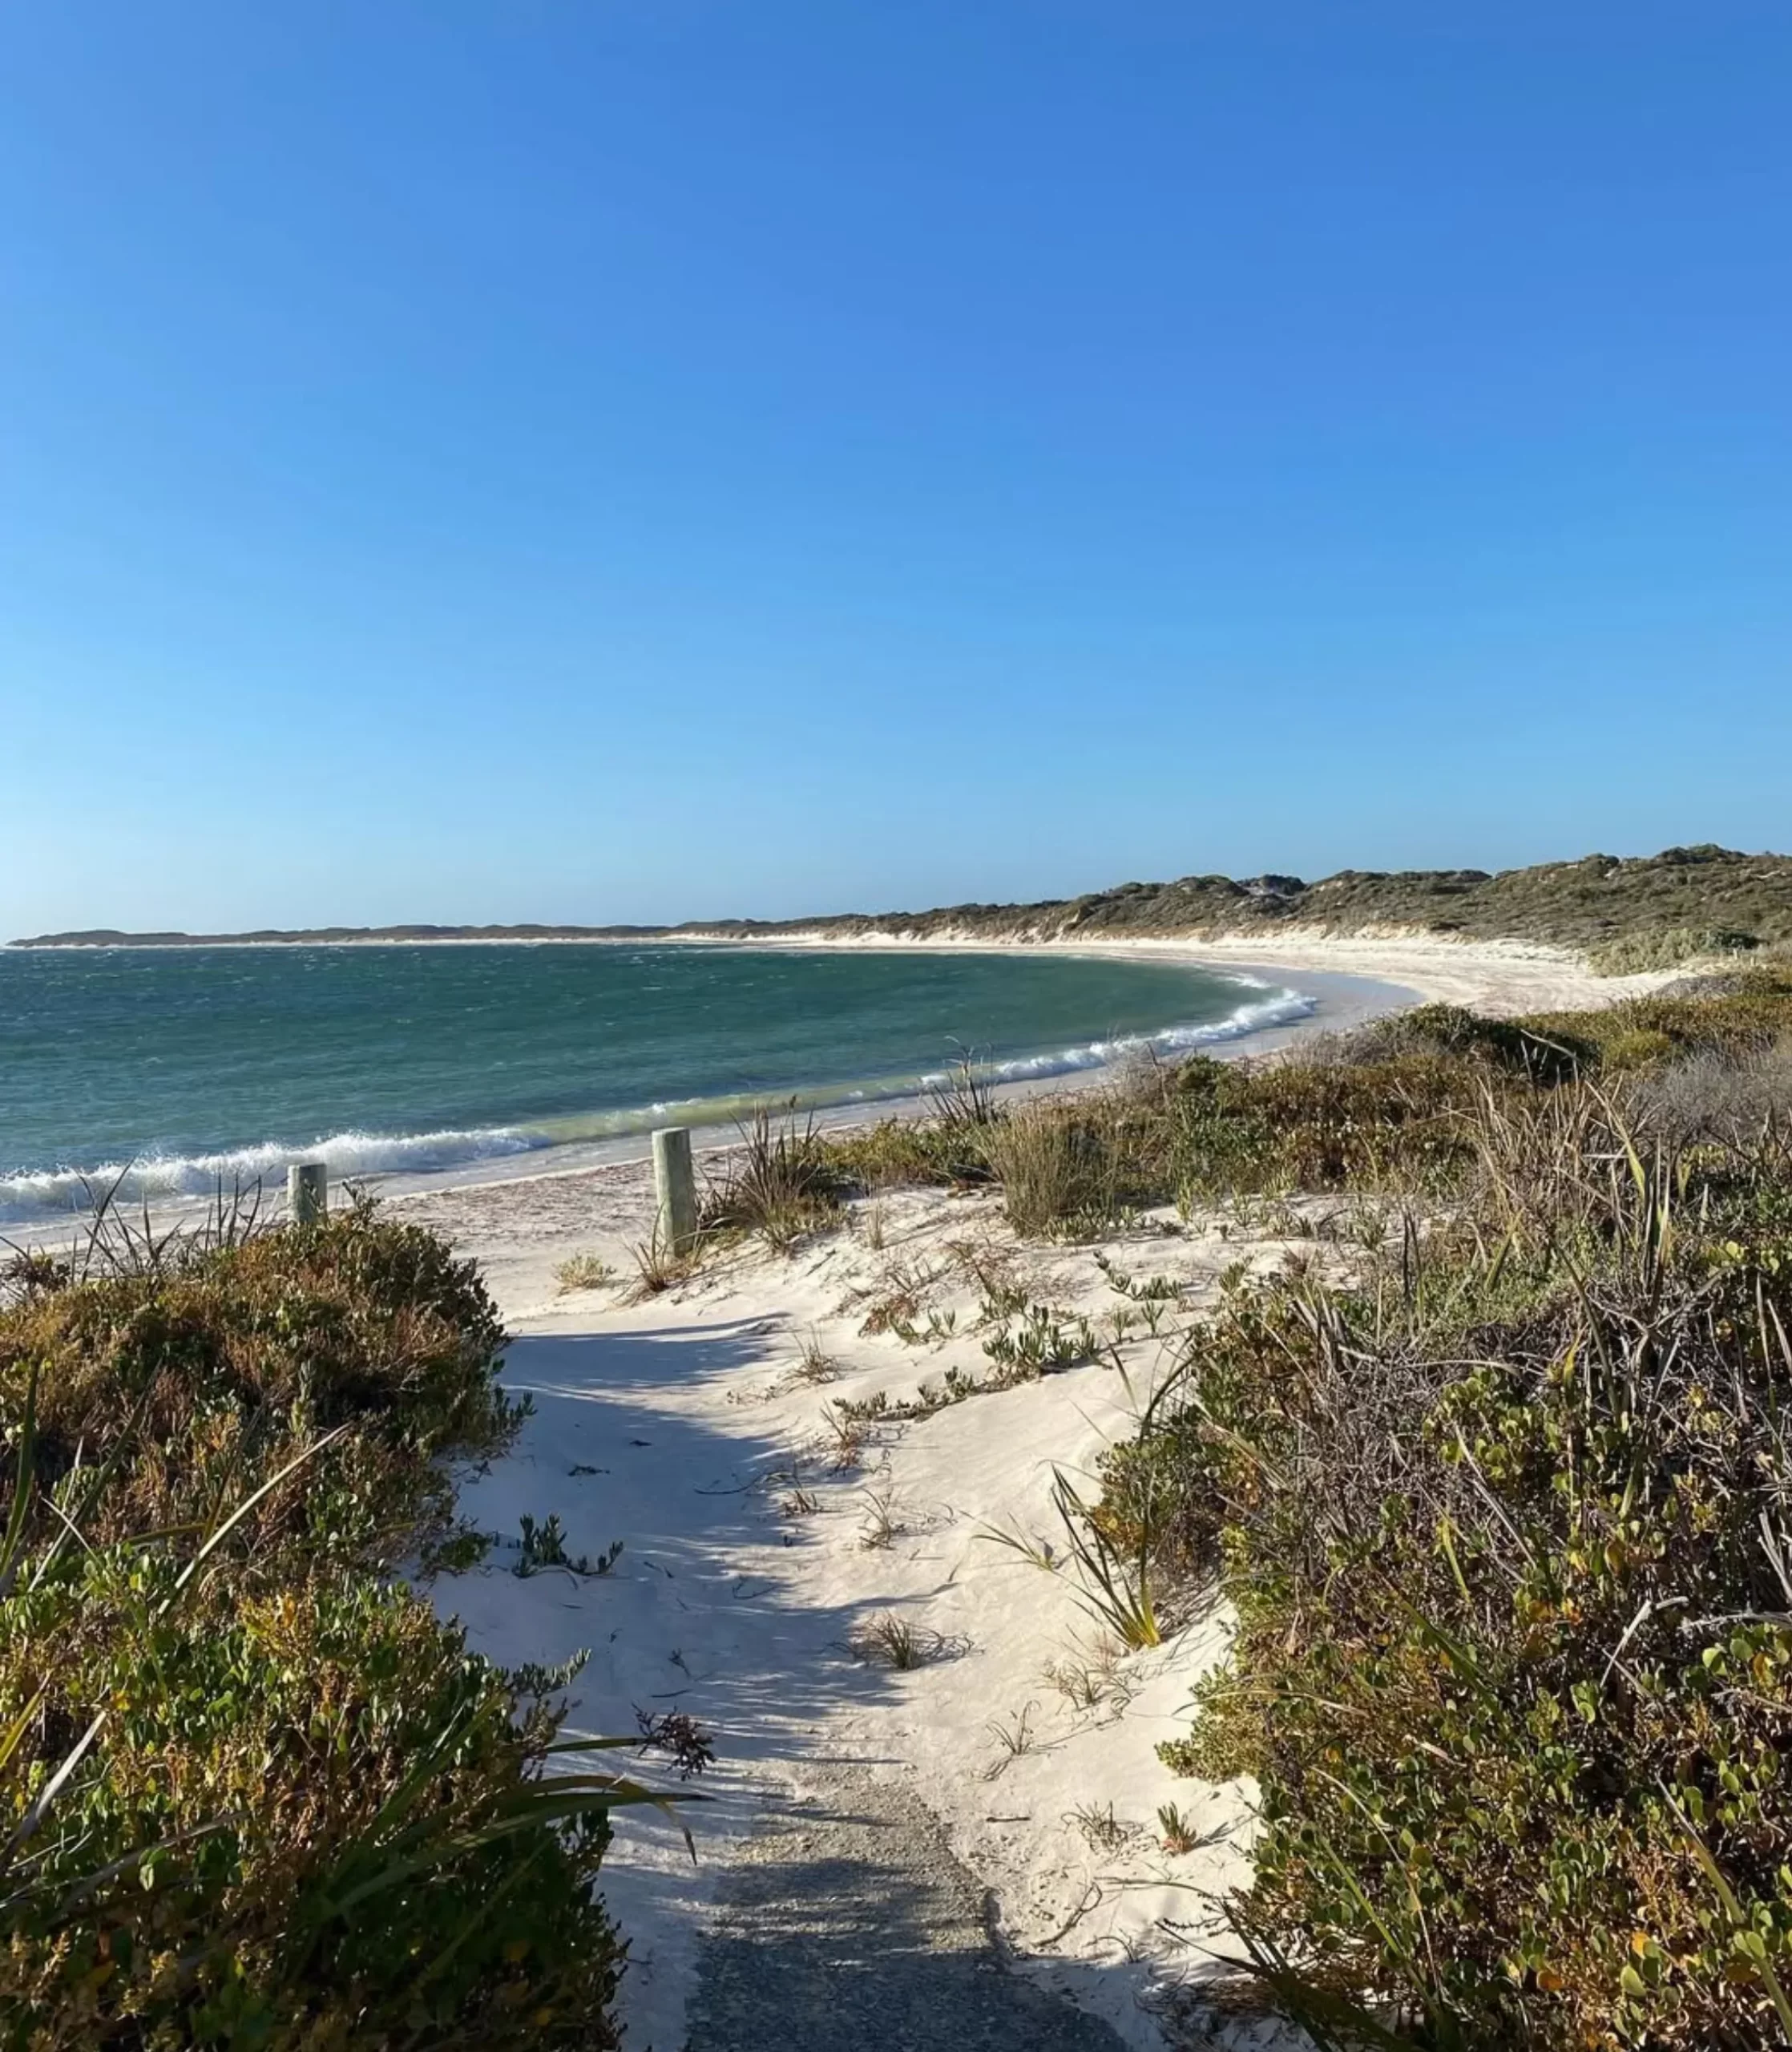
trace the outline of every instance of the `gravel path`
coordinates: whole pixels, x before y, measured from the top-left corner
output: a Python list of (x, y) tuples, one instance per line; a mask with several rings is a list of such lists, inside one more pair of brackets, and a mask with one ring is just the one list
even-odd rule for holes
[(1120, 2052), (1121, 2042), (1105, 2024), (1007, 1969), (991, 1939), (984, 1893), (951, 1856), (933, 1816), (902, 1786), (850, 1771), (837, 1775), (823, 1796), (789, 1804), (743, 1848), (721, 1886), (714, 1926), (703, 1941), (688, 2017), (688, 2052)]

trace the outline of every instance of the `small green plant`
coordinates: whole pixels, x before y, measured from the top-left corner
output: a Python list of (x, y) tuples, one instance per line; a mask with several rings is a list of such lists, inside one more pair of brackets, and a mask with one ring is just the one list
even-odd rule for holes
[(834, 1219), (845, 1194), (845, 1182), (825, 1140), (816, 1130), (812, 1116), (798, 1121), (793, 1101), (782, 1117), (776, 1118), (762, 1106), (739, 1129), (738, 1145), (723, 1157), (719, 1177), (708, 1192), (702, 1209), (702, 1225), (708, 1231), (742, 1231), (756, 1236), (774, 1252), (788, 1256), (803, 1238)]
[(1030, 1720), (1038, 1705), (1031, 1702), (1007, 1720), (992, 1719), (986, 1727), (996, 1750), (996, 1757), (983, 1775), (986, 1782), (999, 1779), (1015, 1760), (1036, 1750), (1038, 1743)]
[(609, 1263), (591, 1252), (572, 1254), (558, 1263), (553, 1273), (559, 1291), (563, 1294), (609, 1287), (620, 1281), (619, 1272)]
[(1130, 1650), (1159, 1646), (1163, 1632), (1153, 1597), (1153, 1557), (1156, 1536), (1148, 1519), (1143, 1522), (1128, 1554), (1113, 1537), (1109, 1521), (1083, 1501), (1063, 1472), (1054, 1469), (1053, 1500), (1067, 1536), (1069, 1556), (1078, 1573), (1084, 1609)]
[(580, 1577), (598, 1577), (609, 1573), (623, 1553), (624, 1543), (620, 1540), (614, 1542), (595, 1560), (585, 1555), (569, 1556), (566, 1550), (564, 1530), (558, 1514), (551, 1514), (539, 1522), (527, 1513), (520, 1517), (519, 1559), (511, 1572), (519, 1578), (527, 1578), (547, 1568), (559, 1568)]
[(1113, 1678), (1112, 1667), (1104, 1668), (1088, 1662), (1068, 1658), (1048, 1663), (1041, 1671), (1041, 1678), (1059, 1693), (1073, 1709), (1085, 1713), (1096, 1711), (1106, 1703), (1112, 1690)]
[(1100, 1343), (1091, 1322), (1084, 1315), (1062, 1314), (1042, 1303), (1028, 1307), (1018, 1326), (999, 1328), (983, 1342), (983, 1351), (997, 1366), (1027, 1378), (1083, 1364), (1097, 1357)]
[(921, 1336), (916, 1325), (926, 1294), (938, 1282), (941, 1271), (926, 1262), (889, 1261), (868, 1288), (854, 1294), (850, 1302), (865, 1307), (865, 1315), (860, 1328), (861, 1336), (874, 1337), (887, 1332), (910, 1343), (918, 1343)]
[(1065, 1822), (1077, 1832), (1093, 1852), (1112, 1855), (1120, 1850), (1134, 1834), (1132, 1828), (1117, 1820), (1112, 1801), (1100, 1808), (1090, 1802), (1078, 1805), (1066, 1815)]
[(886, 1611), (856, 1629), (848, 1643), (854, 1658), (900, 1670), (914, 1670), (942, 1658), (950, 1649), (950, 1642), (940, 1634)]
[(828, 1456), (831, 1471), (836, 1473), (849, 1473), (862, 1464), (867, 1420), (862, 1408), (842, 1403), (824, 1404), (821, 1416), (823, 1431), (823, 1448)]
[(1197, 1849), (1202, 1842), (1201, 1833), (1172, 1802), (1160, 1807), (1156, 1816), (1162, 1850), (1174, 1856), (1185, 1855)]
[(1059, 1564), (1050, 1540), (1036, 1540), (1020, 1529), (1011, 1531), (986, 1524), (975, 1535), (978, 1538), (1003, 1546), (1039, 1569), (1049, 1573), (1056, 1572)]
[(675, 1253), (656, 1229), (651, 1239), (637, 1245), (632, 1252), (639, 1274), (630, 1295), (632, 1301), (640, 1303), (672, 1290), (689, 1280), (696, 1270), (698, 1253), (695, 1247), (681, 1253)]
[(812, 1327), (800, 1340), (798, 1358), (792, 1375), (797, 1382), (810, 1385), (823, 1385), (837, 1380), (841, 1371), (839, 1360), (827, 1351), (818, 1331)]
[(1133, 1303), (1176, 1303), (1181, 1299), (1185, 1286), (1177, 1278), (1163, 1274), (1136, 1279), (1122, 1270), (1109, 1258), (1097, 1251), (1092, 1258), (1112, 1289)]
[(887, 1550), (906, 1529), (890, 1490), (866, 1490), (862, 1493), (866, 1513), (858, 1535), (861, 1550)]

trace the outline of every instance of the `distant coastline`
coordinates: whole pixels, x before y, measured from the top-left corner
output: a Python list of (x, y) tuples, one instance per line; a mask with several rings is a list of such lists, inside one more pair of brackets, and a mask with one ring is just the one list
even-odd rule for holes
[(1394, 872), (1346, 870), (1314, 883), (1276, 873), (1239, 880), (1214, 874), (1157, 883), (1132, 883), (1071, 899), (1011, 904), (969, 903), (925, 911), (827, 915), (781, 920), (730, 918), (663, 925), (532, 923), (323, 927), (204, 934), (94, 928), (40, 934), (7, 943), (13, 950), (256, 947), (705, 942), (751, 945), (994, 946), (1228, 942), (1272, 947), (1322, 941), (1520, 944), (1582, 958), (1606, 974), (1644, 973), (1700, 957), (1792, 945), (1792, 855), (1748, 854), (1705, 843), (1632, 858), (1600, 854), (1495, 873), (1470, 869)]

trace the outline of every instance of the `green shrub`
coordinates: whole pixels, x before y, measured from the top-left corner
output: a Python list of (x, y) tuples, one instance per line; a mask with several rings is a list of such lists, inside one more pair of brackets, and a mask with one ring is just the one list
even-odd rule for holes
[[(37, 1458), (39, 1479), (53, 1484), (80, 1458), (90, 1469), (119, 1464), (83, 1529), (95, 1541), (192, 1521), (214, 1521), (321, 1432), (349, 1426), (325, 1474), (260, 1505), (238, 1535), (238, 1551), (275, 1572), (281, 1548), (386, 1566), (442, 1532), (452, 1519), (453, 1484), (439, 1464), (448, 1456), (484, 1458), (507, 1444), (522, 1413), (505, 1398), (495, 1379), (504, 1334), (477, 1271), (432, 1235), (361, 1205), (312, 1227), (272, 1233), (197, 1255), (167, 1273), (107, 1274), (68, 1288), (34, 1291), (0, 1316), (0, 1406), (16, 1419), (31, 1374), (38, 1374)], [(59, 1525), (46, 1495), (34, 1498), (30, 1537), (54, 1533)]]
[(798, 1123), (794, 1113), (779, 1121), (762, 1107), (740, 1129), (739, 1145), (724, 1157), (719, 1177), (705, 1194), (700, 1221), (706, 1230), (753, 1233), (776, 1251), (789, 1252), (803, 1234), (825, 1222), (837, 1209), (846, 1184), (825, 1139), (815, 1131), (812, 1117)]
[(1177, 1071), (1172, 1143), (1179, 1186), (1185, 1196), (1386, 1186), (1435, 1187), (1451, 1178), (1473, 1155), (1462, 1120), (1488, 1085), (1479, 1064), (1440, 1054), (1408, 1053), (1376, 1061), (1285, 1061), (1252, 1067), (1201, 1059)]
[(1681, 1050), (1672, 1036), (1656, 1028), (1635, 1026), (1613, 1034), (1603, 1045), (1599, 1065), (1608, 1075), (1641, 1072), (1656, 1069), (1671, 1061)]
[(1037, 1238), (1083, 1223), (1098, 1225), (1111, 1222), (1125, 1200), (1128, 1187), (1124, 1141), (1112, 1105), (1092, 1096), (1087, 1100), (1039, 1101), (1021, 1105), (1006, 1120), (988, 1129), (984, 1143), (991, 1170), (1001, 1185), (1005, 1214), (1019, 1234)]
[(1792, 1630), (1785, 1519), (1792, 1468), (1782, 1424), (1792, 1391), (1792, 1176), (1783, 1136), (1652, 1161), (1592, 1093), (1572, 1085), (1528, 1111), (1487, 1102), (1471, 1204), (1345, 1291), (1293, 1282), (1236, 1293), (1190, 1343), (1180, 1386), (1142, 1441), (1110, 1460), (1104, 1513), (1121, 1537), (1155, 1504), (1164, 1568), (1215, 1572), (1238, 1618), (1231, 1662), (1201, 1687), (1192, 1735), (1164, 1751), (1179, 1771), (1255, 1778), (1264, 1820), (1253, 1881), (1234, 1913), (1265, 1958), (1298, 1961), (1311, 2000), (1332, 2000), (1334, 2042), (1352, 2005), (1435, 2048), (1777, 2046), (1778, 1994), (1792, 1974)]
[(1423, 1052), (1481, 1060), (1511, 1073), (1545, 1085), (1567, 1081), (1596, 1058), (1595, 1047), (1577, 1032), (1543, 1034), (1515, 1020), (1488, 1017), (1459, 1006), (1435, 1003), (1391, 1015), (1369, 1028), (1366, 1038), (1392, 1053)]
[(515, 1729), (515, 1690), (414, 1595), (354, 1576), (332, 1576), (245, 1599), (224, 1581), (191, 1604), (171, 1603), (180, 1563), (158, 1549), (120, 1545), (79, 1561), (0, 1606), (0, 1715), (8, 1724), (34, 1703), (27, 1759), (6, 1788), (8, 1828), (96, 1704), (110, 1708), (88, 1771), (74, 1778), (31, 1849), (28, 1894), (8, 1903), (9, 1946), (0, 1965), (0, 2018), (35, 2046), (603, 2046), (621, 1953), (590, 1892), (607, 1839), (603, 1806), (563, 1820), (566, 1787), (539, 1779), (552, 1725), (540, 1715)]
[(148, 1274), (22, 1273), (0, 1319), (0, 1410), (13, 1519), (0, 1556), (0, 1888), (7, 1943), (0, 1962), (0, 2034), (42, 2052), (253, 2047), (301, 2052), (605, 2046), (621, 1950), (592, 1892), (613, 1806), (649, 1795), (613, 1776), (548, 1773), (557, 1719), (538, 1693), (562, 1677), (511, 1678), (467, 1652), (461, 1633), (383, 1572), (445, 1533), (453, 1501), (442, 1461), (500, 1452), (519, 1418), (495, 1382), (502, 1335), (477, 1274), (430, 1237), (360, 1206), (325, 1223), (227, 1246), (159, 1252)]
[(1751, 951), (1760, 944), (1756, 935), (1732, 929), (1678, 926), (1638, 931), (1612, 940), (1588, 951), (1588, 965), (1598, 975), (1622, 976), (1668, 968), (1700, 958)]
[[(1611, 1062), (1615, 1047), (1619, 1066), (1645, 1066), (1640, 1057), (1649, 1048), (1663, 1060), (1701, 1050), (1736, 1056), (1759, 1052), (1792, 1028), (1792, 976), (1785, 969), (1764, 966), (1741, 971), (1720, 993), (1663, 992), (1595, 1011), (1530, 1016), (1516, 1023), (1540, 1037), (1575, 1040), (1589, 1047), (1595, 1067)], [(1635, 1036), (1656, 1036), (1646, 1043)]]

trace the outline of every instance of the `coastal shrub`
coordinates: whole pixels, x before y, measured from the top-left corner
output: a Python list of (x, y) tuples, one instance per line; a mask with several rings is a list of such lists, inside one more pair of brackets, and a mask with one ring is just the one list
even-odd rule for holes
[(969, 1186), (989, 1181), (987, 1161), (980, 1139), (972, 1146), (961, 1135), (925, 1120), (890, 1117), (866, 1128), (828, 1135), (825, 1143), (829, 1159), (848, 1186), (868, 1194), (906, 1187)]
[(621, 1950), (590, 1892), (606, 1844), (607, 1804), (592, 1784), (543, 1778), (552, 1720), (524, 1716), (515, 1688), (412, 1594), (339, 1573), (244, 1596), (225, 1577), (192, 1598), (177, 1594), (181, 1559), (159, 1545), (120, 1543), (84, 1557), (71, 1553), (44, 1578), (0, 1602), (0, 1718), (26, 1723), (3, 1791), (6, 1827), (13, 1831), (98, 1713), (107, 1720), (7, 1879), (0, 2010), (10, 2041), (48, 2049), (153, 2046), (536, 2047), (604, 2046)]
[(1516, 1020), (1488, 1017), (1455, 1004), (1434, 1004), (1393, 1014), (1373, 1024), (1361, 1036), (1365, 1047), (1389, 1054), (1426, 1052), (1478, 1060), (1541, 1085), (1552, 1085), (1568, 1080), (1596, 1058), (1596, 1049), (1582, 1035), (1568, 1031), (1547, 1036)]
[(1004, 1211), (1017, 1232), (1024, 1236), (1039, 1236), (1079, 1216), (1111, 1217), (1117, 1202), (1116, 1161), (1101, 1121), (1079, 1110), (1068, 1112), (1044, 1101), (1023, 1106), (999, 1128), (992, 1129), (985, 1142), (991, 1170), (1001, 1186)]
[(1588, 965), (1596, 975), (1622, 976), (1669, 968), (1686, 961), (1716, 955), (1745, 953), (1760, 945), (1757, 935), (1730, 928), (1678, 926), (1633, 932), (1591, 948), (1588, 956)]
[(1172, 1141), (1178, 1186), (1185, 1200), (1246, 1193), (1318, 1191), (1399, 1184), (1430, 1188), (1446, 1181), (1473, 1157), (1463, 1119), (1487, 1085), (1477, 1064), (1440, 1054), (1407, 1052), (1374, 1061), (1285, 1061), (1250, 1067), (1203, 1058), (1186, 1064), (1177, 1072)]
[(1168, 1133), (1160, 1112), (1120, 1089), (1026, 1101), (985, 1133), (983, 1144), (991, 1172), (1001, 1187), (1005, 1214), (1022, 1236), (1100, 1237), (1136, 1206), (1163, 1201), (1170, 1193), (1170, 1165), (1166, 1150)]
[(1633, 1089), (1629, 1101), (1642, 1129), (1678, 1145), (1707, 1142), (1740, 1149), (1776, 1128), (1792, 1131), (1792, 1036), (1758, 1053), (1737, 1056), (1702, 1049), (1669, 1065), (1657, 1067)]
[(837, 1210), (847, 1186), (835, 1159), (810, 1117), (799, 1123), (793, 1111), (780, 1119), (762, 1107), (740, 1129), (738, 1145), (724, 1157), (719, 1175), (705, 1194), (699, 1222), (706, 1230), (740, 1230), (754, 1234), (775, 1251), (788, 1254), (800, 1237), (829, 1221)]
[(1593, 1067), (1604, 1068), (1617, 1049), (1618, 1065), (1639, 1068), (1637, 1035), (1653, 1035), (1661, 1061), (1702, 1048), (1739, 1055), (1760, 1051), (1792, 1029), (1792, 974), (1784, 967), (1764, 963), (1724, 979), (1721, 990), (1665, 991), (1592, 1012), (1530, 1015), (1517, 1023), (1539, 1037), (1577, 1040), (1591, 1048)]
[(503, 1331), (477, 1270), (422, 1228), (400, 1225), (364, 1202), (317, 1223), (162, 1259), (158, 1273), (110, 1273), (78, 1284), (30, 1290), (0, 1316), (0, 1405), (15, 1419), (36, 1377), (36, 1475), (26, 1538), (52, 1536), (59, 1522), (50, 1492), (79, 1468), (107, 1484), (83, 1514), (83, 1536), (97, 1544), (153, 1529), (215, 1521), (321, 1435), (345, 1427), (327, 1470), (256, 1506), (232, 1537), (236, 1551), (264, 1573), (281, 1571), (282, 1552), (386, 1567), (443, 1534), (452, 1522), (454, 1493), (443, 1460), (487, 1457), (508, 1443), (522, 1415), (496, 1381)]
[(598, 1773), (555, 1773), (557, 1676), (511, 1677), (468, 1652), (461, 1632), (383, 1571), (424, 1553), (451, 1524), (446, 1460), (500, 1452), (521, 1416), (496, 1383), (502, 1331), (476, 1272), (431, 1237), (358, 1205), (325, 1222), (224, 1244), (163, 1244), (148, 1274), (76, 1274), (69, 1262), (15, 1280), (0, 1319), (1, 1501), (12, 1506), (0, 1553), (0, 2034), (44, 2052), (256, 2046), (284, 2051), (603, 2046), (622, 1950), (592, 1891), (614, 1806), (653, 1799), (636, 1783)]
[(621, 1279), (613, 1265), (592, 1252), (579, 1252), (567, 1257), (557, 1264), (553, 1273), (559, 1292), (567, 1294), (611, 1287)]
[(1255, 1779), (1263, 1819), (1253, 1879), (1233, 1915), (1285, 1998), (1334, 2044), (1402, 2042), (1470, 2052), (1514, 2047), (1762, 2048), (1782, 2044), (1792, 1972), (1792, 1458), (1784, 1427), (1792, 1387), (1792, 1164), (1778, 1133), (1653, 1144), (1596, 1089), (1574, 1084), (1512, 1107), (1489, 1097), (1479, 1122), (1478, 1171), (1450, 1214), (1408, 1232), (1350, 1289), (1294, 1278), (1236, 1287), (1189, 1341), (1178, 1377), (1136, 1443), (1110, 1456), (1100, 1515), (1119, 1545), (1140, 1534), (1148, 1509), (1160, 1573), (1212, 1577), (1237, 1616), (1230, 1660), (1200, 1686), (1191, 1733), (1163, 1749), (1178, 1772)]

